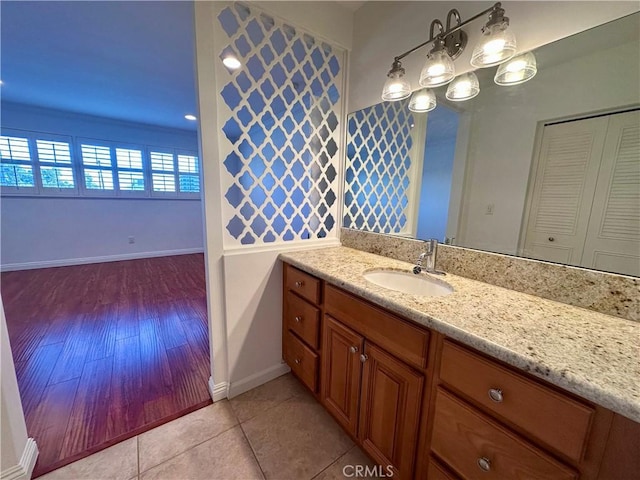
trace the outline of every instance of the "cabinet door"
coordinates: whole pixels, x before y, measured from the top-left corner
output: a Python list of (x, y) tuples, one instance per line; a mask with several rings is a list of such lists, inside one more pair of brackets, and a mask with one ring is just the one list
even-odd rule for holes
[(411, 368), (374, 345), (368, 343), (365, 348), (360, 416), (359, 435), (363, 448), (382, 466), (392, 465), (395, 475), (402, 480), (412, 478), (423, 386), (423, 377)]
[(325, 316), (323, 331), (322, 364), (322, 401), (325, 406), (343, 426), (348, 431), (355, 437), (358, 419), (358, 408), (360, 396), (361, 368), (360, 357), (364, 342), (363, 337), (339, 323), (329, 316)]

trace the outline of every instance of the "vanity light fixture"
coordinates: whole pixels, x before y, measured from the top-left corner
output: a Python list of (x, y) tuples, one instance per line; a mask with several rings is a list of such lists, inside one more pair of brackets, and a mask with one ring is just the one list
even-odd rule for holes
[(478, 78), (474, 72), (469, 72), (456, 77), (449, 85), (446, 92), (446, 98), (451, 101), (463, 101), (471, 99), (475, 97), (479, 94), (480, 90)]
[[(512, 58), (516, 51), (516, 43), (514, 34), (509, 28), (509, 21), (500, 2), (464, 21), (463, 22), (457, 9), (450, 10), (447, 15), (446, 29), (440, 20), (436, 19), (431, 22), (429, 39), (394, 58), (393, 64), (383, 88), (382, 97), (383, 101), (396, 101), (404, 99), (411, 95), (411, 87), (405, 76), (405, 70), (401, 65), (402, 59), (426, 45), (433, 44), (420, 75), (419, 83), (423, 87), (431, 88), (456, 82), (455, 86), (448, 88), (446, 96), (456, 102), (472, 98), (479, 93), (479, 85), (476, 75), (472, 73), (463, 75), (454, 81), (455, 71), (454, 60), (462, 53), (467, 43), (467, 35), (461, 28), (488, 13), (490, 18), (482, 29), (482, 37), (472, 54), (471, 65), (482, 68), (500, 64)], [(415, 109), (421, 100), (423, 93), (415, 92), (416, 99), (411, 100)], [(498, 85), (515, 85), (510, 79), (508, 83), (500, 83), (497, 74), (495, 80)], [(452, 19), (455, 19), (456, 26), (452, 26)], [(521, 78), (528, 76), (525, 70)], [(509, 79), (516, 78), (512, 74)], [(437, 26), (438, 32), (434, 32)]]
[(508, 61), (501, 64), (497, 70), (494, 80), (496, 84), (502, 86), (517, 85), (525, 82), (533, 78), (537, 72), (537, 65), (535, 56), (532, 52), (529, 52), (515, 56)]
[(411, 94), (411, 88), (409, 82), (404, 78), (405, 70), (402, 66), (400, 61), (396, 58), (393, 63), (391, 69), (388, 74), (388, 79), (383, 87), (382, 98), (385, 101), (396, 101), (408, 98)]
[(436, 108), (437, 104), (435, 95), (433, 91), (429, 89), (424, 88), (415, 92), (412, 96), (408, 107), (410, 111), (417, 113), (421, 113), (428, 112)]

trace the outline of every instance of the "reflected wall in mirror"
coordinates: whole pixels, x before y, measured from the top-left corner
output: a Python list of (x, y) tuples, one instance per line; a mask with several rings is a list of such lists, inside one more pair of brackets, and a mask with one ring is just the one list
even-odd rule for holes
[(496, 67), (477, 71), (481, 90), (477, 98), (464, 102), (448, 102), (443, 95), (446, 87), (437, 89), (438, 107), (429, 113), (412, 113), (407, 109), (409, 100), (383, 103), (349, 114), (344, 215), (344, 227), (425, 239), (430, 238), (465, 247), (532, 258), (636, 276), (640, 276), (640, 12), (536, 49), (538, 73), (530, 82), (508, 87), (493, 84)]

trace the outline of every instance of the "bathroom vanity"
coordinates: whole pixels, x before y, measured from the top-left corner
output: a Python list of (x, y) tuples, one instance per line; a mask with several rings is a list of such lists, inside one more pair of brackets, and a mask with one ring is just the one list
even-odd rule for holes
[(281, 254), (284, 264), (283, 319), (283, 356), (292, 371), (376, 464), (393, 466), (394, 478), (415, 479), (620, 479), (633, 478), (639, 470), (640, 406), (637, 348), (640, 324), (452, 275), (444, 275), (444, 281), (454, 289), (450, 295), (431, 297), (405, 294), (367, 282), (363, 274), (373, 269), (410, 271), (412, 264), (344, 247)]

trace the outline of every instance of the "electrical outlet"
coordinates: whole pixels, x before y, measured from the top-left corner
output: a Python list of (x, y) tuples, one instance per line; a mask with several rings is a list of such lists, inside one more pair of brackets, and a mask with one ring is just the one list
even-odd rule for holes
[(487, 204), (486, 207), (485, 211), (485, 215), (493, 215), (494, 211), (494, 204)]
[(131, 244), (135, 244), (135, 237), (133, 236), (129, 236), (128, 239), (128, 243)]

